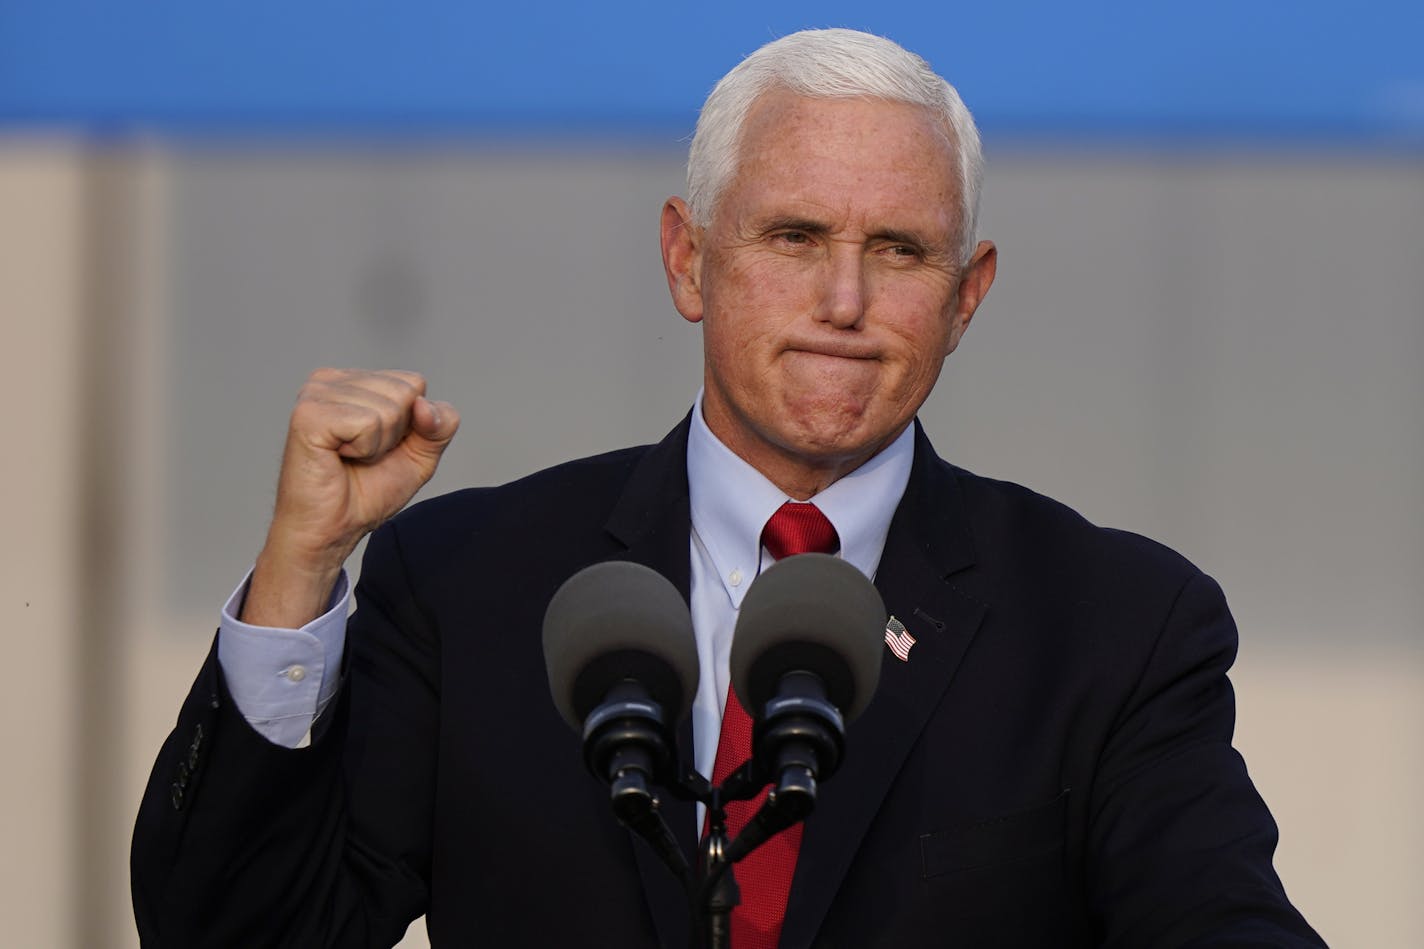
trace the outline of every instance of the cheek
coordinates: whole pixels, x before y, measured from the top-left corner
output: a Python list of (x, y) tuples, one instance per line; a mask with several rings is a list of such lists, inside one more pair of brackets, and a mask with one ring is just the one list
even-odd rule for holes
[(822, 274), (822, 268), (817, 260), (762, 251), (747, 251), (731, 255), (722, 262), (726, 283), (740, 298), (762, 306), (778, 304), (800, 303), (814, 293)]
[(707, 329), (718, 342), (734, 346), (751, 346), (759, 340), (774, 342), (786, 326), (808, 311), (812, 297), (802, 268), (779, 266), (764, 261), (729, 267), (724, 272), (715, 292), (707, 296)]
[(879, 300), (893, 306), (896, 313), (913, 314), (915, 320), (923, 320), (926, 314), (948, 314), (955, 295), (956, 283), (951, 275), (938, 269), (925, 267), (909, 270), (890, 267), (871, 267), (867, 275), (867, 289)]
[(951, 330), (954, 324), (950, 309), (943, 295), (927, 293), (921, 287), (911, 285), (896, 288), (882, 297), (883, 327), (897, 339), (905, 360), (914, 363), (939, 364), (952, 348), (953, 341)]

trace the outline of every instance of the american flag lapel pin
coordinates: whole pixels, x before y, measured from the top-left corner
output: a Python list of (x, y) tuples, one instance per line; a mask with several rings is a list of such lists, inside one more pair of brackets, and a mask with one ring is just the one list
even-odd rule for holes
[(892, 615), (888, 620), (885, 633), (885, 642), (893, 654), (902, 661), (908, 661), (910, 650), (917, 641), (906, 628), (903, 623)]

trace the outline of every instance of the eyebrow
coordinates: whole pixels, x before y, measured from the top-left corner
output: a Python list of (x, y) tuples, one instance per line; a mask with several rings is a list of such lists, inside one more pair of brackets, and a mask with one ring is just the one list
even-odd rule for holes
[(890, 228), (879, 231), (870, 236), (876, 239), (887, 241), (891, 243), (902, 243), (926, 249), (932, 245), (918, 234), (914, 232)]
[(763, 233), (779, 230), (796, 230), (814, 233), (827, 233), (830, 228), (825, 222), (798, 216), (787, 215), (769, 218), (763, 221), (758, 228)]

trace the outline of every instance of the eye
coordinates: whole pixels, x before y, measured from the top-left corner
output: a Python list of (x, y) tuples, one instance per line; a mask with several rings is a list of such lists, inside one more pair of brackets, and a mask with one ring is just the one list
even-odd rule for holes
[(796, 246), (804, 246), (811, 243), (811, 236), (804, 231), (794, 230), (778, 232), (774, 235), (773, 239), (781, 243)]

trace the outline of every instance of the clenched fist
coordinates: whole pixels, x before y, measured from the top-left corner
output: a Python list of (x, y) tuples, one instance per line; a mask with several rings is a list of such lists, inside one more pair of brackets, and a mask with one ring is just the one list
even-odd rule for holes
[(320, 369), (305, 382), (293, 411), (280, 472), (274, 516), (244, 604), (241, 620), (257, 625), (296, 629), (320, 615), (345, 560), (363, 536), (400, 510), (433, 474), (443, 452), (458, 428), (459, 416), (451, 404), (425, 399), (426, 380), (412, 372)]

